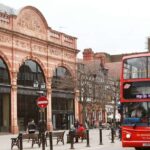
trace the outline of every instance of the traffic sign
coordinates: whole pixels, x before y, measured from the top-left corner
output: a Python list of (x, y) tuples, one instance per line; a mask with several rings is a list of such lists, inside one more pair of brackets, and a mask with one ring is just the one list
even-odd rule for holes
[(46, 97), (44, 96), (42, 96), (37, 99), (37, 103), (38, 107), (42, 108), (46, 108), (48, 104), (48, 101)]

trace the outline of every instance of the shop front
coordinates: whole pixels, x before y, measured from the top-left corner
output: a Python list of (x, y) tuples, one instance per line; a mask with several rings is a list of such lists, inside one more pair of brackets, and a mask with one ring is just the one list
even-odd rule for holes
[(52, 112), (53, 128), (56, 129), (69, 129), (71, 125), (72, 123), (73, 125), (74, 119), (74, 102), (73, 98), (74, 94), (58, 92), (57, 90), (57, 93), (53, 92), (52, 99), (52, 108), (53, 108)]
[(73, 92), (74, 86), (73, 79), (68, 69), (62, 66), (60, 66), (55, 69), (52, 81), (52, 116), (53, 128), (56, 129), (69, 129), (72, 123), (73, 125), (74, 121), (74, 117), (75, 115), (74, 113), (75, 109), (74, 104), (74, 90)]
[(45, 85), (45, 84), (44, 76), (41, 67), (35, 61), (31, 60), (26, 60), (22, 65), (19, 70), (18, 77), (18, 81), (17, 100), (17, 108), (18, 122), (19, 130), (22, 131), (26, 131), (28, 122), (29, 122), (32, 118), (35, 122), (37, 126), (40, 119), (40, 108), (38, 107), (36, 102), (38, 97), (40, 96), (38, 92), (39, 92), (39, 90), (43, 92), (44, 95), (45, 93), (45, 86), (44, 87), (44, 89), (42, 89), (38, 86), (35, 87), (35, 83), (42, 83), (42, 85)]

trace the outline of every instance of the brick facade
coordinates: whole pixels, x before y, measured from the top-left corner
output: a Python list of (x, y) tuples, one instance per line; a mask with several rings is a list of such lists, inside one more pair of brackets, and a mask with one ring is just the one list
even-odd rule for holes
[[(27, 60), (32, 60), (39, 64), (44, 74), (46, 80), (46, 84), (47, 96), (49, 103), (47, 110), (47, 125), (49, 129), (51, 126), (52, 115), (51, 110), (51, 80), (53, 75), (53, 71), (54, 71), (56, 67), (61, 66), (67, 68), (73, 77), (76, 78), (75, 74), (76, 68), (76, 57), (78, 52), (77, 47), (77, 43), (76, 45), (77, 40), (76, 38), (66, 34), (56, 31), (49, 27), (44, 17), (40, 11), (36, 8), (31, 6), (27, 6), (23, 8), (18, 12), (14, 10), (10, 12), (11, 8), (7, 7), (7, 11), (3, 12), (0, 12), (0, 57), (3, 59), (7, 66), (10, 74), (11, 84), (10, 82), (11, 90), (11, 105), (10, 109), (11, 113), (11, 119), (10, 128), (12, 133), (18, 133), (17, 112), (17, 74), (21, 65)], [(77, 114), (76, 110), (74, 114)], [(6, 7), (2, 5), (1, 7)], [(74, 105), (77, 106), (77, 104)]]

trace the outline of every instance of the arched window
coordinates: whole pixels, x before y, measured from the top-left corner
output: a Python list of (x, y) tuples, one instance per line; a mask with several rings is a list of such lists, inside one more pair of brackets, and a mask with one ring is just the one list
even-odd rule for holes
[(37, 63), (31, 60), (26, 60), (28, 61), (25, 61), (23, 65), (20, 67), (18, 75), (18, 85), (27, 86), (31, 86), (33, 87), (34, 82), (37, 81), (40, 83), (46, 82), (44, 80), (44, 75), (41, 68), (40, 67)]
[(74, 84), (73, 79), (69, 71), (65, 68), (60, 66), (61, 67), (57, 67), (54, 72), (52, 82), (52, 88), (56, 89), (67, 90), (73, 90)]
[(0, 60), (0, 83), (7, 84), (11, 83), (10, 82), (9, 72), (7, 67), (5, 63), (1, 57)]

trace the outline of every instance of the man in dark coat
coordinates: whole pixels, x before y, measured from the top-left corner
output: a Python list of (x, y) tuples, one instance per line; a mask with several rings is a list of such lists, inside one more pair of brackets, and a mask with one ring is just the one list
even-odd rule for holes
[(35, 133), (36, 129), (36, 126), (34, 120), (31, 120), (28, 124), (27, 130), (29, 134), (34, 133)]

